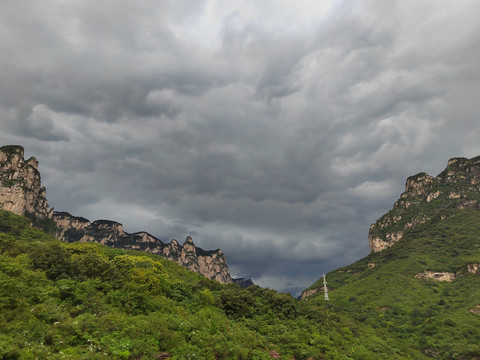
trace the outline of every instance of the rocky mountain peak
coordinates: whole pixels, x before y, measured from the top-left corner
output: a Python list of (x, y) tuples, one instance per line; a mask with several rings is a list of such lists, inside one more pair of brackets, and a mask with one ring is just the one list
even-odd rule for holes
[(0, 146), (0, 208), (14, 213), (18, 215), (27, 216), (43, 219), (51, 217), (51, 212), (46, 197), (46, 189), (41, 186), (41, 178), (38, 169), (38, 162), (34, 157), (24, 160), (24, 148), (16, 145)]
[(420, 173), (408, 178), (405, 187), (405, 191), (395, 203), (392, 209), (371, 225), (369, 233), (369, 245), (372, 252), (380, 251), (392, 245), (403, 237), (404, 232), (437, 218), (443, 219), (449, 216), (454, 209), (459, 209), (479, 207), (480, 203), (480, 157), (469, 159), (455, 156), (448, 161), (446, 169), (437, 176), (433, 177), (425, 173)]
[(420, 173), (415, 175), (408, 178), (406, 182), (405, 189), (405, 194), (417, 194), (417, 195), (421, 194), (426, 186), (434, 181), (433, 177), (425, 173)]

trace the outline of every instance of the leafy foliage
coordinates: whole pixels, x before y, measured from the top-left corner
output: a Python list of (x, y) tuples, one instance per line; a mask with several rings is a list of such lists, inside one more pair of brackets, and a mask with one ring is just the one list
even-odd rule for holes
[[(63, 243), (30, 226), (30, 220), (0, 210), (0, 345), (0, 359), (154, 359), (167, 351), (173, 359), (270, 359), (269, 352), (274, 350), (280, 353), (283, 359), (400, 359), (412, 353), (422, 356), (419, 352), (403, 351), (383, 340), (370, 328), (361, 322), (333, 312), (312, 302), (299, 302), (288, 295), (254, 286), (244, 290), (237, 285), (222, 285), (189, 271), (177, 264), (151, 254), (113, 249), (94, 243)], [(453, 327), (457, 320), (453, 318), (446, 326)]]
[(2, 152), (6, 154), (8, 158), (15, 154), (23, 154), (24, 150), (25, 149), (21, 146), (17, 145), (7, 145), (0, 147), (0, 152)]
[(45, 233), (49, 234), (54, 235), (56, 231), (56, 225), (53, 219), (49, 218), (43, 218), (39, 217), (32, 213), (26, 213), (25, 216), (31, 220), (33, 226), (44, 231)]

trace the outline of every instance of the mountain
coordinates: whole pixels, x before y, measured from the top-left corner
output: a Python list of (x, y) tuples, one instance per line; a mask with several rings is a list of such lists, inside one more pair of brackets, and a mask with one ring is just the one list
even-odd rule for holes
[[(23, 150), (19, 147), (0, 148), (0, 170), (2, 207), (28, 215), (29, 219), (0, 208), (0, 359), (286, 359), (290, 360), (411, 359), (480, 360), (480, 261), (479, 158), (450, 160), (446, 170), (434, 178), (425, 174), (419, 174), (407, 180), (406, 190), (391, 210), (373, 225), (370, 232), (371, 254), (353, 264), (330, 272), (327, 277), (330, 302), (324, 299), (322, 278), (305, 291), (301, 302), (288, 295), (252, 285), (244, 289), (235, 283), (222, 284), (182, 267), (177, 262), (200, 265), (200, 258), (215, 253), (196, 248), (189, 237), (181, 247), (175, 240), (167, 245), (146, 232), (128, 234), (118, 222), (103, 220), (93, 221), (50, 210), (40, 180), (35, 160), (23, 160)], [(52, 222), (59, 240), (50, 235)], [(34, 219), (44, 231), (32, 226)]]
[(392, 209), (371, 226), (369, 237), (371, 254), (351, 265), (327, 273), (327, 280), (330, 302), (323, 299), (323, 280), (320, 279), (302, 293), (307, 302), (320, 304), (370, 326), (375, 329), (378, 336), (400, 347), (418, 350), (428, 358), (443, 359), (480, 359), (480, 244), (480, 188), (480, 157), (470, 159), (454, 158), (448, 161), (447, 168), (436, 177), (421, 173), (407, 179), (405, 191)]
[(51, 218), (52, 212), (48, 205), (46, 197), (46, 188), (41, 186), (41, 179), (36, 158), (32, 157), (27, 160), (24, 159), (24, 151), (23, 147), (15, 145), (0, 147), (0, 208), (22, 216), (26, 215), (34, 216), (41, 219)]
[(76, 217), (64, 212), (55, 212), (49, 207), (46, 196), (46, 188), (41, 186), (41, 178), (38, 168), (38, 162), (33, 156), (25, 161), (23, 147), (16, 145), (0, 146), (0, 208), (31, 219), (33, 225), (53, 234), (59, 239), (65, 241), (96, 242), (117, 248), (141, 250), (161, 255), (165, 258), (179, 263), (188, 269), (199, 273), (208, 278), (223, 283), (232, 283), (231, 278), (224, 253), (219, 249), (207, 251), (195, 246), (191, 237), (188, 237), (182, 247), (174, 238), (168, 245), (146, 232), (140, 232), (132, 234), (124, 232), (122, 224), (108, 220), (98, 220), (93, 222), (81, 217)]
[(392, 245), (403, 237), (405, 232), (422, 224), (449, 217), (456, 213), (456, 210), (468, 208), (480, 208), (480, 156), (471, 159), (461, 158), (453, 158), (449, 160), (446, 169), (435, 178), (423, 172), (410, 177), (406, 181), (405, 191), (394, 205), (392, 210), (385, 214), (370, 227), (369, 234), (369, 240), (370, 250), (374, 252), (380, 251)]

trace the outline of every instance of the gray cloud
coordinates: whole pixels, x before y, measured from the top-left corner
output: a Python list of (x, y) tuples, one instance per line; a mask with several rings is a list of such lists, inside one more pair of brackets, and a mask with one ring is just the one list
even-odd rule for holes
[(90, 218), (109, 218), (123, 222), (127, 231), (146, 230), (167, 241), (189, 235), (203, 248), (223, 248), (234, 274), (250, 276), (263, 285), (293, 291), (309, 285), (324, 272), (368, 254), (367, 227), (390, 208), (401, 192), (406, 177), (423, 170), (435, 176), (452, 156), (474, 156), (479, 154), (477, 116), (480, 110), (476, 95), (480, 89), (478, 4), (470, 1), (448, 2), (425, 1), (420, 3), (369, 1), (315, 2), (316, 13), (307, 0), (299, 2), (293, 10), (287, 3), (273, 7), (266, 2), (236, 6), (230, 3), (151, 1), (92, 2), (79, 0), (62, 4), (34, 1), (5, 2), (0, 5), (0, 91), (1, 144), (19, 143), (40, 160), (40, 168), (52, 207)]

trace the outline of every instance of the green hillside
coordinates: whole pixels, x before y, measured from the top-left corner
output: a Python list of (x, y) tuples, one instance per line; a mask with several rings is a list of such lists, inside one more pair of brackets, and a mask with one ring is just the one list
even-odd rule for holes
[[(177, 264), (147, 253), (118, 250), (91, 243), (63, 243), (30, 226), (31, 221), (0, 209), (0, 352), (0, 359), (270, 359), (280, 354), (282, 359), (390, 359), (425, 358), (421, 352), (383, 338), (376, 332), (377, 320), (376, 313), (368, 314), (373, 320), (366, 321), (352, 317), (338, 304), (334, 311), (314, 302), (299, 302), (288, 295), (254, 286), (244, 291), (235, 285), (222, 285), (189, 271)], [(451, 315), (452, 321), (459, 322), (458, 317)], [(345, 281), (338, 276), (337, 283)], [(458, 296), (452, 291), (452, 299)]]
[[(327, 275), (330, 301), (328, 305), (331, 310), (359, 321), (375, 330), (378, 336), (402, 349), (416, 349), (432, 358), (445, 359), (480, 359), (480, 270), (468, 269), (468, 265), (480, 264), (480, 211), (475, 209), (457, 210), (444, 219), (437, 217), (432, 221), (405, 232), (401, 241), (380, 252), (372, 253), (365, 258), (349, 266), (333, 271)], [(415, 276), (426, 271), (449, 274), (456, 277), (451, 281), (439, 281), (424, 277)], [(308, 299), (310, 303), (325, 304), (318, 294)], [(311, 287), (322, 286), (321, 279)]]
[[(0, 355), (1, 359), (270, 359), (279, 353), (282, 359), (480, 359), (480, 270), (476, 270), (476, 264), (480, 264), (480, 209), (456, 209), (446, 218), (439, 217), (405, 232), (401, 240), (383, 251), (374, 253), (347, 267), (336, 270), (327, 275), (330, 302), (324, 301), (321, 293), (299, 302), (289, 295), (254, 286), (242, 291), (237, 285), (221, 285), (168, 260), (147, 253), (114, 249), (93, 243), (64, 243), (31, 226), (30, 220), (0, 209)], [(439, 281), (426, 277), (427, 272), (449, 275), (453, 281)], [(320, 280), (311, 287), (322, 285)]]

